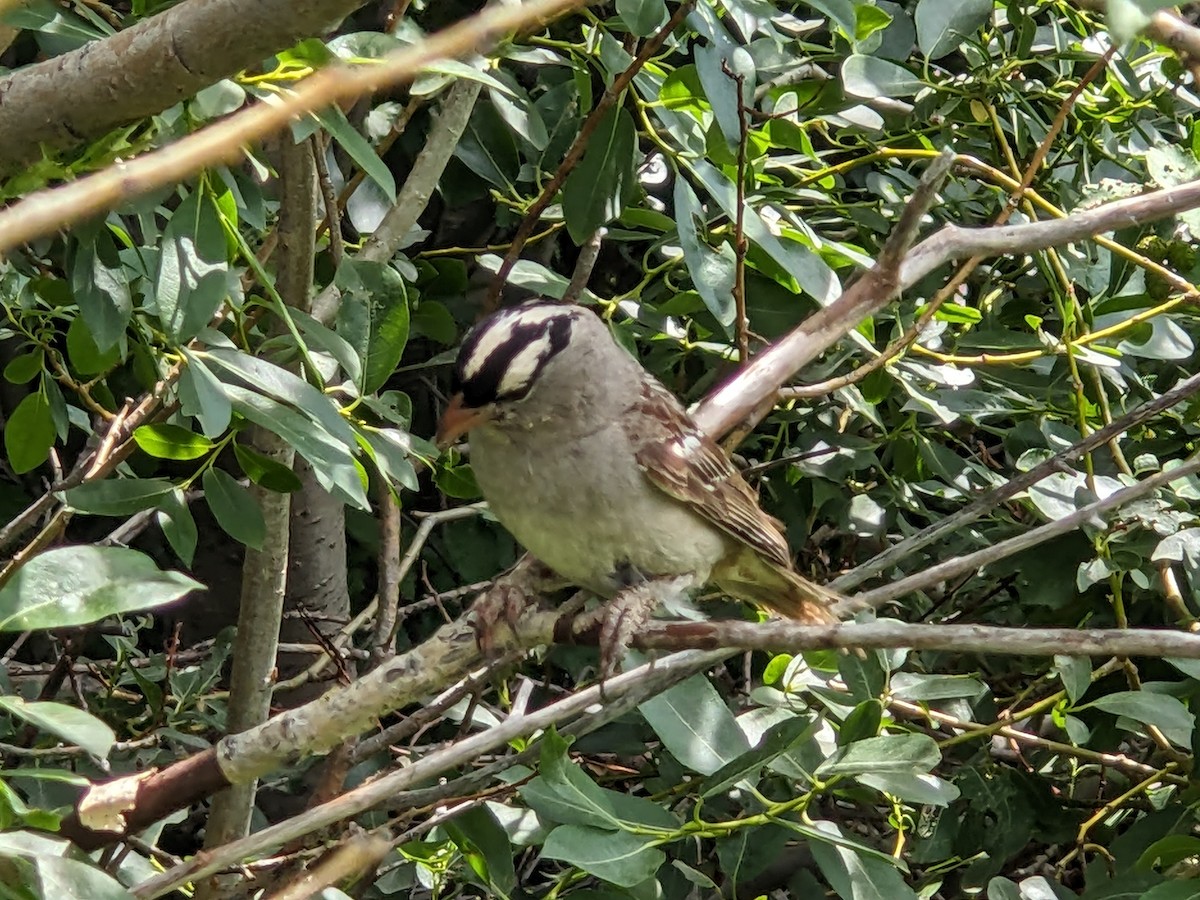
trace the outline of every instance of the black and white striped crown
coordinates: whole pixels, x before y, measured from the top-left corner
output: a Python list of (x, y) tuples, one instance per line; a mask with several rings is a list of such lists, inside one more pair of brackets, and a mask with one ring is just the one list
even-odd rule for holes
[(478, 408), (493, 402), (521, 399), (529, 392), (538, 374), (547, 362), (566, 347), (572, 329), (579, 316), (591, 314), (577, 307), (545, 301), (537, 301), (499, 311), (478, 323), (467, 335), (460, 349), (454, 369), (454, 389), (462, 392), (466, 407)]

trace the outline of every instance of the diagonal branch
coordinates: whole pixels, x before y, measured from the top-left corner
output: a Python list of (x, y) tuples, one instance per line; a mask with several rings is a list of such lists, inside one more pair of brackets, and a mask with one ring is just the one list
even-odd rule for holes
[(584, 0), (531, 0), (517, 6), (495, 6), (383, 58), (377, 65), (331, 66), (306, 79), (291, 95), (247, 108), (161, 149), (62, 186), (38, 192), (0, 212), (0, 253), (41, 236), (51, 235), (78, 222), (110, 210), (156, 188), (177, 183), (207, 167), (236, 160), (244, 147), (286, 127), (297, 117), (374, 91), (385, 86), (408, 83), (433, 61), (469, 55), (493, 43), (501, 35), (549, 21), (588, 2)]
[(322, 34), (362, 4), (364, 0), (261, 0), (249, 4), (236, 0), (187, 0), (111, 36), (0, 77), (0, 174), (8, 174), (40, 158), (44, 152), (76, 146), (128, 123), (161, 112), (206, 87), (253, 65), (306, 37)]

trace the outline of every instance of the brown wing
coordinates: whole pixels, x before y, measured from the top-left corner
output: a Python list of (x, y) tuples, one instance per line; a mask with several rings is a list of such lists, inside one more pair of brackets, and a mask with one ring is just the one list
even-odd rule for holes
[(786, 569), (791, 569), (790, 551), (777, 521), (760, 508), (756, 494), (717, 444), (697, 429), (676, 397), (653, 378), (647, 377), (643, 382), (642, 394), (634, 404), (625, 420), (625, 426), (639, 464), (650, 481), (670, 495), (686, 503), (706, 519), (768, 560)]

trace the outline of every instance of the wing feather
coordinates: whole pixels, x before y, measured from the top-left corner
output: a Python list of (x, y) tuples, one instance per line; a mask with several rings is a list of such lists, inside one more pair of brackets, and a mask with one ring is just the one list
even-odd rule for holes
[(719, 446), (696, 427), (676, 397), (654, 379), (648, 376), (624, 423), (638, 464), (648, 479), (663, 491), (688, 505), (715, 526), (777, 565), (790, 570), (792, 565), (788, 545), (777, 521), (761, 509), (756, 494)]

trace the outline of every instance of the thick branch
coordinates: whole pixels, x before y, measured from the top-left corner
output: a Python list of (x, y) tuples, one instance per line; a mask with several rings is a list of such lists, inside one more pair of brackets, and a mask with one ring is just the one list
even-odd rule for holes
[(43, 149), (54, 150), (70, 147), (167, 108), (223, 78), (251, 66), (306, 37), (324, 33), (361, 5), (363, 0), (261, 0), (248, 4), (239, 0), (188, 0), (114, 35), (37, 64), (16, 70), (0, 78), (0, 174), (8, 174), (41, 157)]
[[(957, 258), (1009, 256), (1059, 246), (1137, 224), (1145, 224), (1200, 206), (1200, 180), (1106, 204), (1055, 220), (1019, 225), (971, 229), (950, 224), (906, 253), (897, 273), (886, 265), (882, 254), (879, 263), (855, 282), (834, 302), (815, 313), (706, 397), (694, 414), (702, 429), (719, 437), (739, 423), (763, 414), (783, 382), (855, 327), (859, 322), (886, 306), (895, 296), (944, 263)], [(918, 209), (920, 205), (913, 203), (905, 210)], [(945, 153), (937, 161), (947, 161)]]
[(553, 704), (525, 715), (515, 715), (498, 725), (455, 742), (396, 771), (365, 784), (302, 815), (270, 827), (221, 849), (222, 859), (200, 856), (139, 885), (132, 894), (140, 900), (161, 896), (188, 881), (204, 877), (230, 861), (250, 858), (323, 827), (358, 814), (388, 801), (401, 791), (434, 778), (514, 739), (540, 731), (579, 715), (602, 700), (607, 706), (631, 694), (643, 699), (658, 694), (687, 677), (722, 660), (726, 653), (693, 651), (659, 659), (613, 678), (603, 686), (603, 697), (599, 685), (577, 691)]
[(466, 56), (494, 42), (498, 35), (540, 24), (585, 4), (587, 0), (530, 0), (522, 5), (490, 8), (437, 33), (415, 45), (390, 54), (377, 64), (354, 67), (332, 66), (303, 81), (294, 93), (273, 102), (256, 104), (164, 148), (53, 189), (41, 191), (0, 212), (0, 253), (38, 237), (53, 234), (156, 188), (177, 183), (207, 167), (239, 158), (244, 148), (285, 127), (298, 116), (377, 90), (383, 86), (410, 82), (426, 65), (439, 59)]

